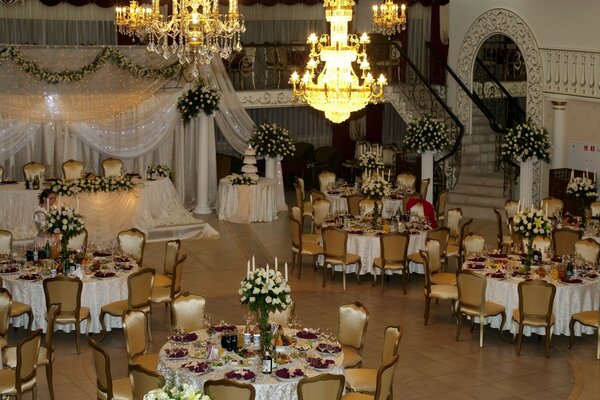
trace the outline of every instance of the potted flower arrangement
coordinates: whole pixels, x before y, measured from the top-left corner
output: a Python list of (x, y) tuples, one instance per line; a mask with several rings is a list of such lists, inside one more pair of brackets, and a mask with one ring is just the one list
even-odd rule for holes
[(426, 113), (418, 119), (410, 123), (404, 138), (405, 147), (410, 151), (420, 153), (428, 151), (439, 151), (445, 148), (449, 145), (449, 140), (446, 127), (444, 123), (433, 118), (432, 114)]
[(83, 231), (84, 227), (83, 217), (79, 213), (72, 209), (67, 207), (61, 207), (52, 209), (48, 212), (46, 229), (48, 233), (55, 235), (60, 235), (62, 255), (63, 255), (63, 261), (68, 260), (68, 243), (70, 239), (76, 236)]
[(359, 158), (359, 166), (363, 168), (368, 171), (371, 170), (376, 170), (379, 168), (383, 168), (384, 164), (382, 156), (378, 153), (370, 151), (362, 153)]
[(585, 228), (587, 219), (586, 216), (586, 210), (588, 203), (596, 199), (597, 197), (597, 191), (595, 183), (592, 179), (588, 178), (587, 173), (585, 176), (577, 177), (572, 176), (567, 186), (566, 192), (568, 196), (579, 201), (580, 214), (581, 220), (581, 227)]
[(552, 225), (550, 220), (541, 209), (530, 208), (526, 208), (516, 213), (513, 218), (513, 228), (516, 235), (520, 238), (528, 240), (527, 250), (528, 250), (525, 262), (525, 266), (528, 270), (531, 266), (533, 258), (533, 239), (538, 236), (543, 237), (547, 237), (551, 235), (552, 229)]
[(518, 125), (513, 129), (509, 129), (504, 137), (501, 149), (502, 156), (506, 159), (517, 159), (520, 161), (526, 161), (530, 159), (538, 159), (546, 162), (550, 162), (550, 156), (551, 146), (548, 137), (548, 132), (545, 128), (537, 126), (530, 118), (526, 122)]
[(295, 146), (288, 130), (274, 123), (263, 123), (254, 129), (252, 137), (250, 138), (249, 142), (256, 151), (257, 155), (270, 158), (291, 156), (295, 151)]
[(377, 174), (373, 174), (375, 175), (369, 176), (363, 180), (361, 187), (361, 193), (368, 197), (367, 198), (375, 200), (380, 200), (384, 197), (389, 196), (391, 192), (391, 187), (390, 183), (386, 181), (383, 177)]
[(249, 270), (246, 278), (241, 281), (241, 286), (239, 290), (241, 304), (247, 304), (252, 312), (257, 312), (257, 321), (261, 331), (261, 349), (264, 350), (271, 346), (271, 330), (268, 320), (268, 316), (270, 312), (280, 311), (284, 309), (291, 303), (290, 286), (279, 271), (271, 269), (267, 265), (266, 269), (262, 269)]
[(183, 121), (186, 123), (198, 115), (200, 111), (204, 112), (206, 115), (210, 115), (217, 111), (220, 100), (220, 95), (216, 90), (201, 82), (197, 87), (191, 89), (179, 98), (177, 105), (178, 110)]
[(147, 177), (150, 179), (154, 179), (155, 175), (159, 177), (165, 177), (171, 179), (172, 179), (172, 173), (169, 167), (165, 165), (159, 165), (161, 164), (154, 166), (148, 166), (147, 169)]
[(153, 389), (144, 396), (144, 400), (211, 400), (208, 395), (186, 383), (178, 385), (166, 385), (162, 388), (158, 389)]
[(227, 176), (232, 185), (253, 185), (257, 184), (257, 180), (252, 177), (247, 175), (235, 174), (231, 174)]

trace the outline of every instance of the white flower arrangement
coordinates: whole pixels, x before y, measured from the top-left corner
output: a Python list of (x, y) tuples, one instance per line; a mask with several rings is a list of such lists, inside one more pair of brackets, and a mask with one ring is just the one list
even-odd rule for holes
[(172, 178), (172, 173), (169, 167), (165, 165), (157, 165), (155, 166), (148, 166), (147, 169), (147, 174), (150, 176), (156, 175), (160, 177)]
[(227, 176), (232, 185), (253, 185), (257, 184), (258, 180), (256, 178), (246, 175), (235, 174), (231, 174)]
[(177, 105), (182, 120), (186, 123), (190, 120), (198, 115), (201, 110), (205, 115), (210, 115), (219, 109), (220, 96), (217, 90), (210, 87), (202, 83), (200, 83), (197, 87), (191, 89), (179, 98)]
[(279, 156), (284, 157), (293, 155), (295, 151), (295, 146), (288, 130), (273, 123), (263, 123), (254, 129), (253, 135), (250, 139), (249, 142), (256, 151), (257, 155), (272, 158)]
[(84, 230), (84, 222), (83, 217), (79, 213), (72, 209), (67, 207), (60, 207), (52, 209), (48, 212), (47, 219), (46, 231), (51, 234), (61, 234), (62, 240), (67, 241)]
[(273, 269), (267, 270), (262, 268), (249, 271), (248, 277), (241, 281), (239, 292), (241, 304), (247, 304), (252, 311), (257, 311), (259, 308), (267, 312), (279, 311), (291, 304), (290, 287), (288, 283), (283, 277), (280, 271), (276, 271)]
[(567, 186), (566, 192), (571, 198), (585, 200), (596, 199), (597, 195), (597, 190), (594, 182), (590, 178), (583, 176), (585, 177), (575, 177), (570, 180)]
[(382, 177), (375, 173), (372, 177), (368, 177), (363, 180), (361, 187), (361, 193), (368, 197), (370, 199), (381, 199), (390, 195), (391, 193), (391, 184)]
[(368, 151), (362, 153), (359, 158), (359, 166), (367, 170), (375, 170), (378, 168), (383, 168), (384, 164), (382, 156), (376, 152)]
[(419, 153), (426, 151), (439, 151), (445, 148), (449, 145), (449, 140), (446, 127), (444, 123), (433, 118), (433, 115), (426, 113), (417, 120), (410, 123), (405, 135), (404, 140), (405, 145), (408, 150)]
[(148, 69), (132, 62), (123, 56), (121, 52), (115, 48), (111, 47), (104, 47), (91, 63), (76, 70), (69, 70), (58, 72), (54, 72), (40, 66), (34, 61), (26, 60), (20, 50), (16, 47), (10, 46), (0, 53), (0, 62), (5, 59), (10, 59), (25, 72), (37, 79), (45, 81), (51, 84), (76, 82), (91, 74), (96, 72), (105, 64), (110, 61), (118, 66), (119, 68), (128, 70), (134, 77), (145, 78), (172, 78), (181, 72), (181, 66), (178, 62), (161, 69)]
[(178, 385), (166, 385), (162, 388), (153, 390), (144, 395), (144, 400), (212, 400), (208, 395), (188, 384), (184, 384)]
[(55, 182), (51, 189), (59, 195), (66, 196), (73, 196), (79, 193), (111, 192), (124, 191), (129, 191), (134, 189), (135, 185), (132, 181), (131, 177), (125, 176), (114, 176), (110, 177), (97, 177), (83, 178), (71, 180), (64, 180)]
[(530, 238), (532, 239), (538, 236), (547, 237), (551, 235), (552, 229), (552, 225), (550, 220), (541, 209), (527, 208), (515, 214), (513, 218), (513, 228), (518, 236), (522, 238)]
[(550, 163), (550, 156), (551, 146), (548, 137), (548, 131), (544, 128), (538, 126), (529, 119), (526, 122), (518, 125), (513, 129), (508, 130), (504, 138), (501, 149), (501, 155), (506, 159), (516, 159), (523, 161), (534, 158)]

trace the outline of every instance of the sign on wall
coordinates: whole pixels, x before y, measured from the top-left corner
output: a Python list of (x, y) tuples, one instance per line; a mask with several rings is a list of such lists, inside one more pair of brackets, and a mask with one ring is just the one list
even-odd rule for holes
[(573, 142), (569, 142), (568, 163), (568, 168), (586, 171), (600, 173), (600, 144)]

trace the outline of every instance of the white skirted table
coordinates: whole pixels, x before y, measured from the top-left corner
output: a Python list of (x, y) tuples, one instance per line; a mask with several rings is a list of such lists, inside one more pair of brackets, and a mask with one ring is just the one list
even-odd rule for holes
[(273, 221), (277, 219), (276, 193), (276, 181), (272, 179), (260, 178), (256, 185), (232, 185), (229, 179), (221, 178), (219, 185), (216, 209), (218, 210), (218, 219), (238, 223), (265, 222)]
[[(327, 200), (329, 200), (331, 204), (330, 212), (333, 214), (338, 213), (345, 213), (348, 211), (347, 202), (347, 196), (340, 194), (336, 194), (326, 193), (325, 195)], [(400, 211), (402, 211), (402, 206), (403, 202), (401, 198), (399, 199), (385, 198), (381, 201), (383, 202), (383, 206), (381, 214), (383, 218), (390, 218), (395, 215)]]

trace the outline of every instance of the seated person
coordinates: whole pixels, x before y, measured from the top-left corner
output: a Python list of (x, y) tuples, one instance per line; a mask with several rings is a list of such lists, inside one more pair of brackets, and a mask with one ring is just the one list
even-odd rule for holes
[(423, 213), (425, 215), (420, 215), (426, 218), (433, 229), (437, 227), (435, 216), (435, 212), (432, 204), (427, 201), (423, 199), (417, 198), (410, 198), (407, 203), (405, 211), (410, 212), (412, 207), (418, 205), (422, 207)]
[(39, 195), (39, 202), (37, 210), (34, 212), (33, 217), (35, 223), (38, 230), (38, 233), (35, 240), (35, 244), (37, 248), (43, 248), (48, 240), (51, 246), (57, 241), (57, 235), (51, 234), (46, 231), (47, 223), (47, 216), (49, 211), (57, 206), (57, 195), (50, 189), (44, 189)]

